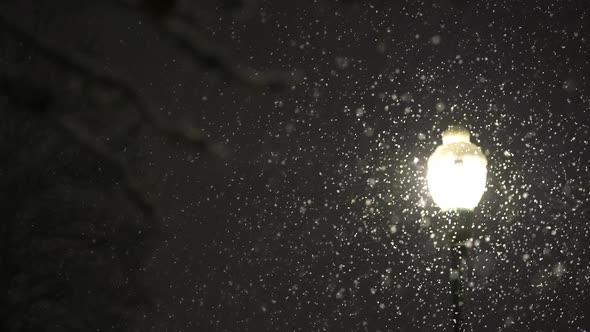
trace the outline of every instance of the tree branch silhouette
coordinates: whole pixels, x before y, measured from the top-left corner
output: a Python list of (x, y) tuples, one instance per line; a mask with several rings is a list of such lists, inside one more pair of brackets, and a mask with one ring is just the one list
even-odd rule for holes
[[(140, 115), (140, 121), (132, 126), (136, 129), (145, 124), (154, 129), (157, 133), (219, 158), (226, 158), (229, 152), (221, 145), (209, 140), (201, 130), (185, 123), (172, 123), (168, 120), (146, 100), (129, 80), (103, 69), (96, 61), (71, 49), (64, 48), (49, 41), (0, 14), (0, 25), (17, 40), (22, 41), (60, 69), (76, 75), (83, 83), (83, 88), (91, 87), (116, 97), (112, 100), (100, 100), (101, 107), (117, 107), (123, 110), (125, 106), (130, 106)], [(226, 51), (207, 38), (200, 20), (187, 9), (178, 9), (176, 1), (145, 0), (133, 1), (116, 1), (116, 3), (139, 14), (151, 17), (158, 30), (170, 40), (177, 50), (187, 55), (196, 64), (208, 70), (214, 71), (224, 78), (247, 87), (277, 91), (282, 91), (293, 85), (297, 80), (297, 74), (278, 71), (260, 72), (249, 69), (240, 68)], [(129, 199), (147, 216), (154, 216), (155, 208), (149, 201), (134, 178), (126, 160), (111, 149), (85, 127), (67, 115), (65, 110), (54, 107), (45, 107), (45, 113), (62, 133), (113, 167), (119, 176), (124, 190)], [(18, 81), (18, 75), (4, 75), (0, 87), (13, 98), (30, 98), (30, 91)], [(65, 98), (48, 87), (40, 92), (53, 102)], [(89, 93), (80, 89), (74, 93), (79, 98), (89, 98)], [(30, 99), (27, 103), (30, 109), (39, 110), (41, 105), (32, 105)]]

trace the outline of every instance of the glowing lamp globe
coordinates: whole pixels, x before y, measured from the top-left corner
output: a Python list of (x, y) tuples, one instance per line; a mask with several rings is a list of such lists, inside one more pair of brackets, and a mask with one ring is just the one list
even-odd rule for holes
[(470, 132), (462, 126), (452, 126), (442, 134), (443, 145), (438, 146), (427, 162), (427, 182), (430, 193), (436, 205), (444, 211), (453, 210), (473, 210), (479, 202), (485, 190), (487, 171), (487, 159), (479, 147), (470, 142)]

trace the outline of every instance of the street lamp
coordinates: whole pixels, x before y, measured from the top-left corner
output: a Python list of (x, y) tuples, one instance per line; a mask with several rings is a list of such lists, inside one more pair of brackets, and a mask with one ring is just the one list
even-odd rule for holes
[(443, 211), (449, 211), (453, 218), (449, 235), (451, 242), (451, 263), (454, 269), (450, 275), (454, 315), (454, 332), (464, 331), (462, 309), (464, 302), (463, 297), (461, 265), (463, 258), (467, 256), (468, 245), (467, 241), (471, 232), (472, 222), (471, 218), (472, 212), (479, 202), (485, 190), (487, 171), (487, 160), (479, 147), (471, 143), (469, 131), (463, 127), (454, 125), (448, 128), (442, 135), (443, 144), (438, 146), (427, 162), (427, 184), (432, 197), (436, 205)]

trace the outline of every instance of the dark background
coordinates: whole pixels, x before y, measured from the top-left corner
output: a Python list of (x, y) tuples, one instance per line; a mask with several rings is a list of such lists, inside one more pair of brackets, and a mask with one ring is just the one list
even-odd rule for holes
[[(168, 122), (201, 127), (213, 149), (196, 148), (149, 128), (120, 131), (123, 125), (138, 119), (132, 107), (113, 102), (92, 102), (92, 93), (108, 101), (88, 78), (51, 57), (3, 23), (0, 30), (2, 87), (2, 245), (3, 323), (5, 330), (276, 331), (450, 331), (449, 251), (436, 228), (445, 220), (429, 198), (424, 178), (426, 161), (450, 122), (466, 124), (489, 160), (488, 189), (476, 211), (474, 236), (478, 244), (470, 253), (472, 268), (466, 306), (469, 331), (584, 331), (590, 327), (590, 257), (589, 136), (590, 4), (586, 1), (297, 1), (253, 1), (168, 2), (200, 18), (199, 32), (228, 56), (235, 68), (294, 73), (284, 89), (243, 82), (217, 68), (214, 60), (193, 55), (160, 30), (159, 23), (168, 19), (166, 1), (139, 1), (139, 10), (108, 1), (0, 1), (2, 17), (64, 52), (92, 61), (101, 72), (125, 78)], [(137, 185), (158, 214), (154, 218), (125, 189), (120, 169), (54, 124), (55, 114), (76, 120), (97, 141), (124, 160)]]

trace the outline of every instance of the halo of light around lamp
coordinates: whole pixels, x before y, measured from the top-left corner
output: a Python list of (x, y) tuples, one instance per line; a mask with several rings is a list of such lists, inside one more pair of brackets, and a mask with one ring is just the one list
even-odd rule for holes
[(462, 126), (452, 126), (442, 134), (443, 145), (438, 146), (427, 162), (427, 182), (430, 193), (436, 205), (443, 210), (472, 210), (477, 206), (485, 190), (487, 171), (487, 159), (479, 147), (471, 143), (469, 131)]

